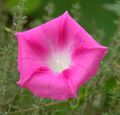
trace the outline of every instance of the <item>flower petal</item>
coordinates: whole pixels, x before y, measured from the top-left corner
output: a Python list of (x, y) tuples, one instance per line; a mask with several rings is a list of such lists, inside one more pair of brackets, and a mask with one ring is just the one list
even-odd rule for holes
[(70, 78), (73, 84), (73, 86), (75, 89), (76, 90), (82, 85), (88, 81), (91, 77), (95, 76), (96, 72), (97, 73), (99, 66), (100, 62), (105, 54), (107, 50), (107, 49), (100, 48), (96, 49), (98, 48), (94, 49), (83, 49), (77, 53), (73, 59), (73, 61), (71, 69), (71, 78)]
[(68, 83), (68, 81), (64, 76), (64, 75), (60, 73), (60, 74), (55, 73), (51, 71), (45, 71), (43, 74), (42, 70), (41, 72), (39, 67), (38, 71), (34, 72), (31, 76), (29, 80), (28, 82), (27, 80), (25, 87), (29, 89), (30, 91), (34, 93), (34, 95), (46, 98), (50, 98), (58, 100), (65, 100), (69, 98), (77, 96), (71, 91), (71, 88)]
[(67, 15), (66, 26), (68, 25), (67, 30), (66, 30), (68, 35), (70, 36), (72, 42), (71, 45), (70, 49), (71, 51), (71, 58), (72, 60), (70, 70), (70, 77), (69, 77), (72, 84), (73, 88), (75, 91), (82, 85), (97, 73), (100, 62), (104, 56), (107, 52), (108, 48), (101, 45), (97, 42), (95, 40), (86, 30), (84, 30), (82, 26), (80, 26), (69, 14)]
[(29, 77), (29, 76), (33, 70), (40, 66), (43, 67), (41, 66), (46, 66), (45, 58), (44, 58), (47, 53), (46, 53), (44, 49), (43, 51), (43, 49), (40, 45), (39, 47), (34, 45), (27, 40), (24, 35), (25, 34), (20, 33), (16, 33), (16, 35), (18, 39), (18, 69), (20, 73), (20, 81), (24, 81), (28, 79)]

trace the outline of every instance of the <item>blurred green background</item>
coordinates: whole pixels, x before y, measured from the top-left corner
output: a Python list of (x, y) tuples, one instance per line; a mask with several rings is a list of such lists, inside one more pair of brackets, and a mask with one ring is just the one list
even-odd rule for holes
[[(0, 0), (0, 115), (61, 115), (67, 115), (65, 114), (74, 115), (120, 115), (120, 1), (118, 0)], [(19, 75), (17, 71), (17, 42), (15, 39), (14, 33), (17, 31), (23, 31), (32, 28), (50, 20), (62, 14), (62, 13), (66, 11), (67, 9), (73, 18), (81, 25), (98, 41), (102, 44), (109, 47), (109, 51), (107, 55), (101, 64), (100, 69), (97, 75), (83, 86), (79, 89), (78, 96), (76, 99), (71, 99), (67, 101), (63, 101), (61, 102), (48, 99), (44, 99), (38, 98), (32, 95), (28, 90), (20, 88), (16, 85), (16, 81), (19, 79)]]

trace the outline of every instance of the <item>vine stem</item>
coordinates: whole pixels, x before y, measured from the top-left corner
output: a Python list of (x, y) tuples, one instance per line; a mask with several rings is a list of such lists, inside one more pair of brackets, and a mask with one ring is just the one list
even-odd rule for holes
[(25, 0), (23, 0), (21, 3), (21, 9), (20, 14), (18, 18), (18, 22), (15, 30), (16, 33), (18, 31), (21, 25), (20, 26), (21, 22), (21, 17), (23, 16), (24, 8), (24, 4)]
[(40, 104), (42, 105), (38, 107), (33, 107), (20, 110), (19, 111), (9, 112), (8, 115), (13, 115), (23, 112), (28, 112), (40, 109), (41, 106), (47, 107), (47, 106), (51, 106), (62, 103), (63, 102), (53, 102), (45, 104)]
[[(22, 19), (24, 12), (24, 8), (25, 0), (21, 0), (17, 6), (17, 7), (14, 8), (13, 17), (13, 22), (11, 30), (12, 32), (12, 38), (15, 38), (15, 33), (18, 31), (20, 31), (23, 25), (24, 19)], [(16, 42), (16, 39), (15, 40)]]

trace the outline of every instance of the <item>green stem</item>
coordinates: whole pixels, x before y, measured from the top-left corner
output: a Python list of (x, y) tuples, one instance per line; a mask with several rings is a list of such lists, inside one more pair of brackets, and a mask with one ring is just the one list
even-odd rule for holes
[(37, 107), (33, 107), (20, 110), (19, 111), (9, 112), (8, 115), (16, 115), (14, 114), (18, 115), (18, 113), (24, 112), (28, 112), (36, 110), (39, 110), (41, 107), (42, 106), (46, 107), (49, 106), (53, 106), (60, 103), (61, 102), (50, 102), (52, 103), (44, 104), (40, 104), (41, 106)]

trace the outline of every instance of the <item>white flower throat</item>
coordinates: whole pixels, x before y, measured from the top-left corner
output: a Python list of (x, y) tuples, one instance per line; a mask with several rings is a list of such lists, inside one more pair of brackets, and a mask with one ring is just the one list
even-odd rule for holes
[(65, 53), (61, 52), (63, 53), (55, 53), (52, 55), (48, 61), (48, 63), (51, 68), (52, 69), (57, 72), (60, 72), (69, 67), (70, 63), (71, 62), (70, 57), (68, 52), (63, 52)]

